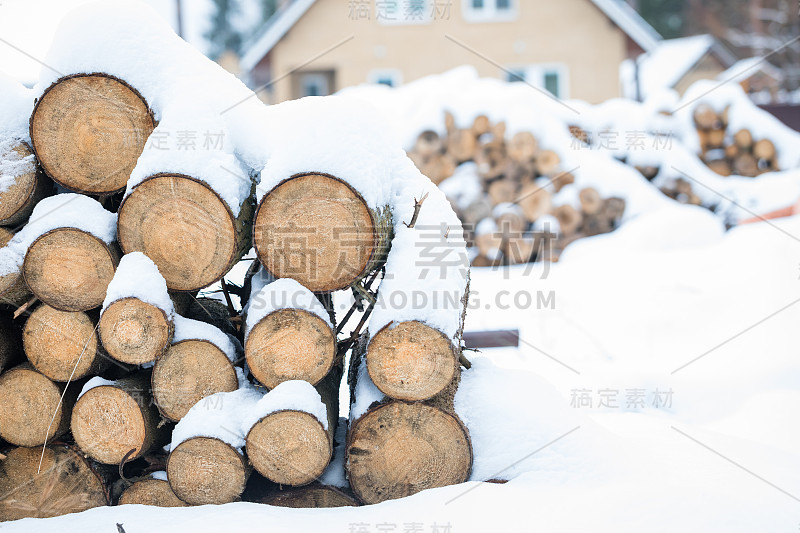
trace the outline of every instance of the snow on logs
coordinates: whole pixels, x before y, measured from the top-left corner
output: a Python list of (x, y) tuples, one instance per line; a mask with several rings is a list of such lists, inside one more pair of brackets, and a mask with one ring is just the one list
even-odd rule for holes
[(167, 291), (166, 283), (153, 262), (143, 254), (136, 252), (126, 255), (121, 259), (114, 277), (108, 286), (98, 326), (98, 332), (103, 346), (108, 354), (118, 361), (129, 364), (140, 365), (154, 362), (169, 347), (173, 337), (174, 327), (174, 307)]
[(68, 75), (54, 82), (39, 98), (30, 120), (30, 134), (33, 148), (43, 169), (56, 182), (73, 191), (91, 194), (108, 194), (123, 190), (154, 126), (154, 120), (147, 104), (136, 90), (122, 80), (106, 73)]
[(12, 226), (22, 223), (31, 213), (36, 203), (50, 193), (52, 189), (52, 183), (40, 172), (33, 154), (27, 144), (13, 139), (0, 140), (0, 226)]
[[(263, 285), (254, 282), (251, 298), (248, 303), (245, 326), (245, 354), (249, 369), (259, 382), (271, 390), (284, 381), (300, 379), (316, 385), (331, 371), (336, 355), (336, 337), (326, 309), (311, 291), (293, 279), (282, 279)], [(261, 276), (254, 276), (255, 281)]]

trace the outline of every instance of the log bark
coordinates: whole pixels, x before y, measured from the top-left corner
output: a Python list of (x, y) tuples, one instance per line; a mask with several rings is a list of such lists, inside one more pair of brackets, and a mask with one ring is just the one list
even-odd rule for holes
[[(18, 175), (11, 186), (0, 194), (0, 226), (17, 226), (28, 218), (37, 202), (53, 192), (53, 183), (36, 167), (33, 171)], [(20, 157), (25, 158), (33, 153), (27, 144), (21, 142), (11, 149)]]
[(264, 196), (256, 212), (253, 233), (253, 243), (260, 261), (271, 274), (278, 278), (293, 278), (314, 292), (329, 292), (349, 287), (383, 264), (390, 245), (392, 230), (391, 214), (387, 206), (379, 212), (369, 208), (359, 193), (337, 177), (319, 173), (307, 173), (293, 176), (282, 182)]
[(75, 441), (82, 450), (94, 459), (103, 464), (119, 464), (131, 450), (128, 460), (133, 460), (143, 456), (156, 447), (164, 444), (168, 436), (166, 427), (159, 428), (160, 417), (152, 401), (150, 393), (149, 374), (145, 372), (141, 372), (119, 380), (112, 385), (100, 385), (89, 390), (78, 399), (73, 410), (71, 420), (71, 429)]
[(52, 307), (65, 311), (85, 311), (100, 306), (103, 302), (108, 285), (113, 277), (120, 255), (115, 245), (109, 245), (90, 233), (73, 228), (66, 227), (52, 230), (38, 237), (30, 246), (25, 257), (22, 270), (26, 283), (35, 296)]
[(734, 174), (747, 177), (755, 177), (758, 173), (758, 160), (752, 155), (748, 153), (741, 154), (733, 160), (733, 166), (732, 170)]
[(24, 354), (22, 341), (22, 337), (20, 329), (9, 316), (0, 315), (0, 374), (11, 366), (24, 358)]
[(85, 312), (67, 312), (58, 310), (43, 303), (33, 311), (23, 327), (23, 346), (29, 360), (38, 371), (54, 381), (76, 380), (100, 372), (110, 363), (102, 351), (95, 329), (95, 321)]
[(151, 381), (153, 398), (162, 415), (172, 421), (179, 421), (196, 402), (218, 392), (231, 392), (238, 388), (237, 376), (233, 365), (224, 352), (208, 341), (187, 339), (171, 345), (157, 361), (153, 368)]
[(174, 331), (173, 323), (162, 309), (133, 297), (126, 297), (113, 302), (102, 312), (98, 325), (98, 333), (105, 351), (113, 358), (124, 363), (135, 365), (141, 365), (154, 362), (166, 351), (171, 342)]
[(179, 499), (174, 493), (166, 480), (149, 478), (136, 481), (131, 486), (124, 490), (119, 500), (119, 505), (135, 504), (162, 507), (186, 507), (188, 504)]
[(287, 308), (278, 310), (267, 315), (256, 324), (249, 333), (245, 343), (245, 354), (248, 365), (254, 377), (267, 388), (272, 389), (283, 381), (300, 379), (316, 385), (327, 375), (333, 366), (336, 355), (336, 338), (333, 330), (326, 322), (316, 315), (304, 310)]
[(366, 355), (367, 369), (372, 380), (381, 392), (391, 398), (411, 401), (426, 400), (440, 393), (453, 381), (458, 369), (458, 357), (450, 339), (439, 331), (418, 321), (409, 321), (389, 324), (382, 329), (370, 340)]
[[(26, 284), (21, 270), (0, 276), (0, 305), (16, 308), (28, 301), (32, 295)], [(0, 227), (0, 247), (4, 247), (12, 239), (14, 235), (9, 229)]]
[(170, 453), (167, 463), (167, 474), (170, 487), (178, 498), (191, 505), (222, 504), (237, 501), (244, 490), (250, 471), (243, 455), (236, 449), (216, 438), (194, 437), (181, 443)]
[(262, 418), (250, 429), (246, 438), (246, 448), (249, 461), (260, 474), (269, 480), (280, 485), (301, 486), (309, 484), (321, 476), (331, 459), (333, 452), (333, 438), (338, 420), (338, 395), (342, 374), (342, 367), (338, 365), (315, 387), (326, 407), (328, 417), (326, 430), (317, 418), (310, 414), (295, 410), (282, 410), (274, 412)]
[(26, 362), (7, 371), (0, 376), (0, 403), (3, 407), (0, 411), (0, 437), (14, 445), (27, 447), (40, 446), (61, 436), (69, 430), (70, 415), (80, 389), (79, 385), (73, 384), (68, 388), (63, 403), (59, 401), (66, 385), (54, 382), (35, 370), (31, 364)]
[(105, 482), (95, 469), (73, 448), (60, 444), (54, 444), (45, 449), (44, 458), (39, 469), (40, 458), (42, 450), (38, 448), (15, 448), (8, 452), (6, 458), (0, 461), (0, 521), (16, 520), (28, 517), (42, 518), (59, 516), (109, 504), (107, 488)]
[(316, 482), (302, 487), (277, 487), (258, 499), (257, 503), (290, 508), (321, 508), (354, 507), (360, 505), (355, 498), (342, 489)]
[[(361, 502), (370, 504), (411, 495), (426, 489), (460, 483), (468, 478), (472, 464), (472, 450), (468, 432), (455, 413), (453, 400), (461, 377), (459, 373), (441, 393), (427, 401), (410, 403), (403, 401), (384, 399), (375, 403), (353, 423), (347, 437), (345, 463), (352, 489)], [(356, 392), (358, 371), (367, 346), (366, 334), (354, 345), (349, 376), (352, 396)]]
[(200, 180), (181, 174), (155, 174), (136, 186), (120, 207), (118, 214), (118, 238), (123, 251), (127, 253), (138, 251), (145, 253), (157, 266), (169, 289), (180, 291), (194, 291), (220, 280), (249, 249), (253, 206), (251, 198), (246, 199), (240, 209), (239, 216), (235, 218), (230, 208), (214, 190)]
[(30, 120), (30, 134), (34, 151), (43, 169), (53, 180), (69, 189), (89, 194), (107, 194), (123, 190), (155, 124), (147, 104), (138, 92), (123, 81), (107, 74), (93, 73), (62, 77), (48, 88), (37, 102)]

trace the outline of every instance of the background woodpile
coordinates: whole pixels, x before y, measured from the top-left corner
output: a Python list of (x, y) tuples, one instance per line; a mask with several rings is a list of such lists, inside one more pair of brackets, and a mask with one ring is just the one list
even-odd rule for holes
[(619, 225), (625, 211), (625, 200), (615, 197), (604, 198), (592, 187), (579, 189), (579, 205), (558, 202), (557, 194), (566, 186), (574, 186), (575, 176), (563, 167), (560, 156), (554, 151), (541, 148), (538, 139), (529, 132), (518, 132), (507, 139), (505, 123), (492, 124), (484, 114), (476, 117), (470, 128), (458, 128), (453, 115), (445, 113), (446, 136), (442, 137), (432, 130), (422, 132), (408, 154), (420, 170), (435, 183), (440, 184), (453, 175), (460, 163), (475, 162), (483, 194), (469, 205), (460, 207), (454, 198), (451, 202), (463, 225), (469, 244), (473, 249), (473, 266), (507, 265), (541, 261), (557, 261), (560, 254), (567, 245), (581, 238), (611, 232)]
[[(14, 151), (37, 154), (36, 172), (20, 176), (12, 188), (0, 194), (3, 243), (23, 229), (34, 204), (55, 193), (52, 181), (93, 201), (116, 223), (116, 238), (110, 242), (64, 223), (38, 237), (28, 249), (21, 270), (0, 276), (0, 438), (0, 520), (55, 516), (101, 505), (139, 503), (173, 507), (244, 500), (294, 507), (321, 507), (373, 503), (468, 479), (473, 454), (468, 434), (452, 407), (463, 360), (460, 345), (433, 328), (412, 320), (369, 336), (362, 330), (371, 307), (353, 332), (343, 333), (344, 324), (364, 302), (375, 301), (392, 230), (390, 212), (376, 213), (345, 181), (321, 172), (289, 177), (256, 204), (253, 191), (236, 214), (208, 184), (188, 174), (158, 173), (148, 177), (123, 198), (123, 187), (155, 124), (147, 104), (135, 89), (115, 77), (97, 73), (69, 76), (52, 85), (40, 99), (30, 122), (32, 146), (17, 141)], [(235, 447), (222, 438), (197, 434), (166, 452), (172, 431), (191, 415), (191, 408), (217, 393), (232, 395), (275, 390), (289, 380), (302, 380), (313, 386), (327, 411), (327, 426), (308, 413), (288, 408), (263, 416), (247, 431), (245, 446)], [(247, 331), (245, 315), (231, 303), (234, 295), (247, 305), (260, 258), (276, 274), (298, 279), (311, 300), (334, 320), (330, 291), (350, 288), (360, 297), (341, 323), (328, 325), (301, 305), (272, 309)], [(384, 395), (348, 428), (340, 427), (338, 396), (346, 355), (354, 350), (352, 376), (364, 360)], [(136, 253), (152, 260), (175, 314), (133, 295), (104, 302), (109, 285), (122, 278), (136, 286), (138, 272), (125, 267)], [(331, 254), (317, 262), (299, 258), (313, 270), (294, 276), (279, 271), (297, 258), (296, 243), (269, 238), (301, 222), (318, 229)], [(500, 204), (497, 181), (524, 188), (539, 171), (554, 174), (558, 156), (536, 150), (529, 138), (512, 160), (534, 174), (497, 175), (486, 181)], [(506, 147), (477, 141), (484, 130), (454, 133), (436, 161), (453, 152), (461, 161), (481, 154), (490, 169), (500, 166), (493, 153)], [(243, 288), (221, 282), (226, 303), (197, 297), (199, 289), (222, 278), (253, 245), (257, 255)], [(352, 488), (326, 484), (321, 477), (338, 449), (344, 456)], [(354, 229), (343, 242), (329, 227), (338, 215)], [(244, 360), (252, 371), (251, 384), (242, 386)], [(206, 333), (177, 337), (182, 328)], [(357, 378), (352, 378), (352, 396), (358, 400)], [(265, 290), (278, 290), (280, 279)]]

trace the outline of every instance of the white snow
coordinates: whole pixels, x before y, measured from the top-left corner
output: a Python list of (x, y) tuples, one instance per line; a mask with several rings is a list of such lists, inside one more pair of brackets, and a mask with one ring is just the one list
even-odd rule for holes
[(240, 453), (245, 445), (246, 433), (242, 433), (242, 422), (254, 408), (263, 394), (251, 386), (246, 386), (231, 392), (220, 392), (204, 398), (195, 404), (189, 411), (176, 425), (173, 431), (170, 447), (170, 452), (175, 450), (179, 444), (194, 437), (205, 437), (218, 439), (237, 449)]
[(328, 420), (327, 409), (316, 389), (306, 381), (296, 380), (291, 380), (283, 382), (267, 393), (254, 405), (248, 407), (247, 412), (241, 417), (241, 431), (245, 436), (256, 423), (263, 418), (278, 411), (291, 410), (305, 412), (315, 417), (327, 432), (328, 426)]
[(651, 52), (640, 57), (639, 62), (641, 96), (647, 97), (663, 89), (671, 89), (709, 51), (714, 43), (714, 37), (710, 35), (697, 35), (688, 37), (678, 38), (661, 41), (656, 49)]
[[(333, 327), (327, 310), (312, 292), (293, 279), (286, 278), (277, 280), (262, 286), (257, 292), (253, 291), (251, 298), (248, 302), (246, 317), (245, 338), (249, 335), (252, 328), (268, 315), (280, 309), (299, 309), (309, 312), (322, 319), (329, 327)], [(254, 290), (259, 283), (258, 279), (253, 285)]]
[(33, 109), (35, 96), (32, 90), (25, 88), (22, 84), (0, 71), (0, 93), (3, 97), (0, 101), (0, 139), (14, 139), (29, 142), (29, 120)]
[(174, 316), (174, 324), (175, 328), (173, 340), (173, 344), (177, 343), (184, 340), (204, 340), (209, 342), (219, 348), (228, 358), (231, 362), (235, 363), (239, 358), (241, 351), (241, 345), (225, 333), (218, 328), (210, 324), (200, 321), (186, 318), (176, 314)]
[(49, 231), (60, 228), (75, 228), (91, 234), (106, 243), (111, 244), (116, 238), (116, 214), (106, 211), (99, 202), (89, 197), (72, 193), (63, 193), (43, 199), (34, 208), (27, 225), (12, 238), (5, 247), (0, 249), (0, 277), (19, 270), (29, 247), (37, 238)]
[(366, 362), (366, 358), (362, 357), (356, 376), (356, 386), (354, 396), (354, 401), (350, 406), (349, 414), (351, 423), (361, 417), (372, 405), (385, 399), (385, 395), (380, 391), (371, 379), (368, 372)]
[(13, 149), (19, 144), (15, 139), (8, 138), (4, 139), (0, 138), (0, 193), (7, 191), (16, 181), (17, 177), (36, 171), (36, 160), (33, 154), (22, 156)]
[(78, 396), (78, 399), (91, 389), (101, 386), (115, 386), (117, 381), (108, 380), (98, 376), (94, 376), (85, 383), (80, 392)]
[(116, 300), (129, 297), (135, 298), (159, 308), (165, 313), (169, 320), (173, 320), (174, 310), (173, 302), (168, 293), (166, 284), (157, 267), (150, 258), (140, 252), (133, 252), (123, 256), (118, 265), (115, 274), (106, 291), (106, 295), (102, 308), (102, 312)]
[(157, 471), (151, 473), (150, 476), (153, 479), (165, 481), (167, 481), (167, 475), (166, 471)]
[(339, 418), (334, 437), (335, 446), (333, 451), (333, 455), (329, 464), (323, 473), (319, 478), (319, 482), (324, 485), (342, 488), (348, 488), (349, 484), (346, 477), (344, 462), (348, 421), (346, 418)]

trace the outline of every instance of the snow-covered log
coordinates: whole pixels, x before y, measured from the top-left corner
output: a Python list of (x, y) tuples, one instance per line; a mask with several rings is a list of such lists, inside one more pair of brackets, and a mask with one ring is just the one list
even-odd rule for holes
[(0, 227), (0, 304), (5, 306), (18, 307), (30, 299), (31, 293), (25, 282), (24, 277), (20, 269), (21, 261), (17, 261), (15, 254), (11, 253), (6, 247), (13, 238), (15, 234), (8, 229)]
[(96, 507), (109, 505), (109, 498), (107, 480), (80, 452), (69, 446), (61, 444), (54, 444), (45, 448), (42, 460), (42, 448), (29, 448), (23, 447), (12, 449), (0, 463), (0, 522), (15, 520), (28, 517), (44, 518), (79, 512)]
[(230, 392), (238, 389), (240, 378), (234, 365), (239, 357), (240, 347), (237, 342), (214, 326), (203, 322), (185, 318), (175, 315), (175, 333), (172, 343), (166, 351), (156, 362), (153, 368), (151, 381), (153, 398), (163, 416), (174, 421), (181, 420), (195, 403), (217, 392)]
[(105, 464), (119, 464), (125, 459), (132, 460), (143, 456), (156, 447), (164, 444), (167, 438), (166, 427), (159, 427), (161, 419), (150, 395), (149, 372), (140, 372), (115, 381), (110, 381), (97, 377), (91, 379), (84, 386), (72, 412), (71, 421), (71, 430), (76, 443), (84, 452), (99, 462)]
[(138, 365), (152, 363), (167, 350), (172, 340), (174, 329), (173, 319), (174, 307), (167, 291), (166, 283), (153, 262), (143, 254), (137, 252), (123, 256), (114, 277), (108, 287), (98, 325), (98, 332), (104, 348), (111, 357), (124, 363)]
[(74, 386), (68, 389), (63, 402), (59, 402), (66, 385), (62, 383), (55, 383), (37, 371), (30, 363), (26, 362), (11, 369), (0, 375), (0, 406), (0, 437), (9, 443), (19, 446), (40, 446), (66, 433), (69, 429), (70, 415), (77, 396), (78, 389)]
[(76, 380), (98, 373), (109, 365), (109, 361), (102, 350), (95, 327), (96, 321), (87, 313), (78, 311), (74, 312), (61, 311), (42, 303), (31, 314), (23, 327), (23, 346), (29, 361), (43, 374), (54, 381), (66, 382), (71, 379)]
[(52, 182), (38, 169), (35, 157), (26, 143), (12, 139), (0, 140), (0, 226), (14, 226), (23, 222), (31, 213), (36, 203), (51, 193), (53, 189)]
[[(284, 381), (301, 379), (316, 386), (330, 371), (336, 357), (336, 338), (327, 310), (312, 292), (293, 279), (281, 279), (260, 287), (255, 282), (247, 307), (245, 327), (245, 354), (250, 371), (259, 382), (271, 390)], [(254, 281), (260, 278), (255, 276)]]
[(33, 148), (43, 169), (54, 181), (71, 190), (91, 194), (107, 194), (123, 190), (148, 138), (154, 128), (154, 119), (146, 103), (138, 91), (119, 78), (103, 73), (65, 75), (54, 83), (39, 98), (30, 120), (30, 134)]

